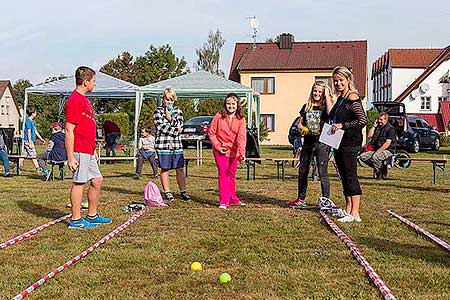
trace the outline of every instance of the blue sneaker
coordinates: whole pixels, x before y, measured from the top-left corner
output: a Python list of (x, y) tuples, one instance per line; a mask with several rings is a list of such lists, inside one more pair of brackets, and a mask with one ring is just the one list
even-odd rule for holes
[(94, 217), (92, 217), (88, 216), (84, 219), (88, 222), (95, 224), (109, 224), (113, 221), (111, 219), (103, 217), (100, 215), (98, 214)]
[(68, 229), (86, 229), (93, 228), (97, 227), (97, 225), (86, 221), (87, 220), (82, 218), (76, 221), (70, 220), (69, 223)]

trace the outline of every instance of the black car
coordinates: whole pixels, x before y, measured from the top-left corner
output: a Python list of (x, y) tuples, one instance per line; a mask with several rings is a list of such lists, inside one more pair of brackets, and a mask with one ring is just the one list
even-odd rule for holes
[(183, 130), (181, 134), (183, 148), (188, 148), (188, 146), (196, 146), (196, 140), (189, 140), (189, 138), (193, 138), (201, 136), (205, 139), (202, 140), (203, 145), (207, 147), (207, 148), (211, 148), (211, 145), (208, 134), (211, 123), (213, 116), (198, 116), (190, 119), (184, 123)]
[(377, 102), (372, 105), (380, 112), (387, 112), (389, 116), (389, 121), (394, 127), (396, 131), (398, 140), (397, 141), (397, 148), (402, 149), (406, 149), (407, 151), (416, 153), (423, 148), (430, 148), (434, 150), (439, 150), (440, 146), (440, 137), (438, 132), (426, 120), (419, 116), (411, 115), (406, 115), (404, 104), (395, 102)]

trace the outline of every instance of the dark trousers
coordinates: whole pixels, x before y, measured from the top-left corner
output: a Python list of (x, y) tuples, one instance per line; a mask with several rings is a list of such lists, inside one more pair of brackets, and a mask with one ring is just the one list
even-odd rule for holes
[(344, 196), (350, 196), (361, 195), (362, 193), (359, 182), (357, 172), (357, 161), (358, 147), (351, 146), (349, 147), (341, 147), (334, 151), (336, 164), (340, 173)]
[(155, 153), (151, 153), (147, 158), (140, 154), (137, 155), (136, 176), (137, 175), (141, 175), (143, 164), (144, 160), (148, 160), (152, 168), (154, 176), (155, 175), (158, 173), (158, 168), (157, 164), (155, 160)]
[(298, 181), (298, 198), (305, 199), (308, 183), (308, 175), (312, 159), (315, 157), (317, 158), (317, 166), (321, 184), (322, 196), (329, 198), (330, 192), (330, 186), (328, 172), (328, 147), (325, 145), (318, 142), (311, 145), (303, 145), (300, 156), (300, 163)]

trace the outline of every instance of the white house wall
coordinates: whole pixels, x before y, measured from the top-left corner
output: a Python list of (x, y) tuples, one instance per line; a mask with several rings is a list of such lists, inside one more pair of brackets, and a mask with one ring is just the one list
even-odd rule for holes
[(391, 99), (395, 99), (424, 72), (425, 68), (392, 68), (392, 95)]
[[(441, 64), (420, 84), (418, 89), (419, 95), (413, 100), (410, 94), (403, 101), (407, 113), (427, 113), (434, 114), (438, 113), (439, 105), (438, 97), (447, 96), (448, 98), (448, 84), (443, 84), (439, 83), (439, 79), (450, 69), (450, 59)], [(431, 110), (421, 110), (421, 97), (425, 97), (427, 96), (431, 97)], [(430, 88), (425, 94), (420, 90), (420, 86), (425, 83), (429, 84)]]
[[(1, 98), (0, 99), (0, 109), (3, 109), (3, 111), (0, 110), (0, 127), (5, 127), (9, 128), (13, 127), (17, 132), (19, 128), (19, 113), (15, 104), (13, 97), (9, 88), (6, 88), (6, 89)], [(9, 115), (7, 115), (6, 105), (7, 106), (9, 106)], [(8, 104), (7, 99), (9, 99), (9, 103)]]

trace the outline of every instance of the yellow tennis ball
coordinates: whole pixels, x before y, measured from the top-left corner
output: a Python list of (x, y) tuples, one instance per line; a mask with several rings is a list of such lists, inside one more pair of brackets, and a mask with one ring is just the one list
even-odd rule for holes
[(201, 271), (202, 269), (202, 264), (198, 262), (193, 262), (191, 265), (191, 270), (196, 271)]
[(304, 136), (305, 135), (309, 132), (309, 129), (306, 127), (302, 127), (301, 132)]

